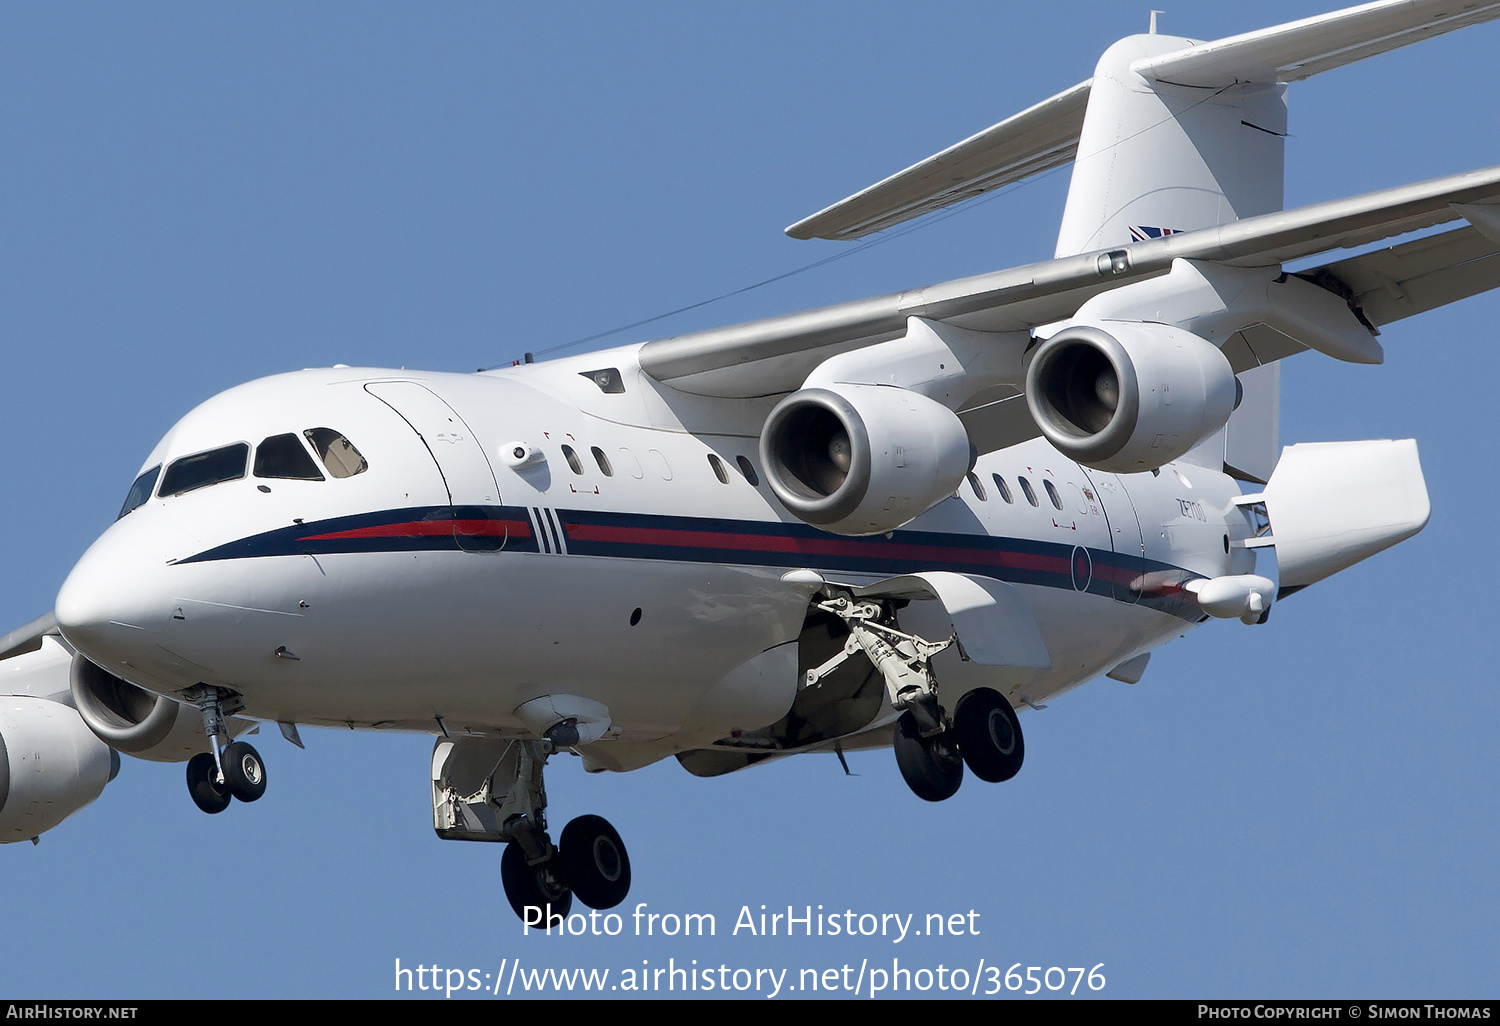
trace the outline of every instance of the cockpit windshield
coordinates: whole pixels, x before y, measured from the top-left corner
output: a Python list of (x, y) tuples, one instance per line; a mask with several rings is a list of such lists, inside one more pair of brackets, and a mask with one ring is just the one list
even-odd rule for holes
[(249, 454), (249, 446), (245, 443), (238, 443), (177, 459), (167, 469), (162, 478), (159, 497), (165, 498), (207, 486), (244, 477)]
[(364, 472), (368, 467), (366, 460), (347, 438), (339, 432), (327, 427), (318, 427), (304, 431), (305, 435), (332, 476), (336, 478), (347, 478)]
[(253, 470), (254, 476), (260, 478), (323, 481), (324, 477), (296, 434), (287, 433), (269, 437), (262, 441), (256, 451)]
[(368, 464), (362, 455), (342, 433), (326, 426), (302, 431), (307, 444), (294, 432), (268, 436), (256, 447), (252, 465), (249, 444), (242, 442), (179, 458), (163, 469), (159, 464), (142, 473), (133, 484), (119, 515), (123, 516), (145, 503), (160, 479), (157, 497), (167, 498), (212, 485), (244, 478), (249, 468), (256, 478), (323, 482), (328, 479), (308, 450), (309, 445), (332, 478), (348, 478), (367, 471)]
[(135, 480), (130, 489), (117, 517), (119, 519), (145, 503), (150, 497), (162, 468), (159, 464), (144, 472)]

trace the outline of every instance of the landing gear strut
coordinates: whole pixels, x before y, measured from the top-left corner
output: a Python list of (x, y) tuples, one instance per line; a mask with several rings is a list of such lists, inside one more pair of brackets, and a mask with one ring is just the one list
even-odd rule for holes
[(804, 687), (815, 684), (853, 654), (863, 652), (884, 678), (892, 708), (902, 713), (894, 730), (893, 747), (902, 778), (919, 798), (934, 802), (946, 800), (960, 788), (965, 764), (981, 780), (1000, 783), (1018, 773), (1025, 755), (1021, 729), (1008, 699), (991, 688), (977, 688), (960, 697), (950, 718), (938, 700), (938, 683), (931, 666), (932, 657), (957, 642), (956, 634), (941, 642), (931, 642), (898, 629), (889, 606), (878, 600), (858, 600), (845, 593), (817, 603), (817, 608), (842, 618), (851, 633), (843, 651), (807, 674)]
[(222, 748), (222, 739), (227, 737), (225, 718), (244, 708), (239, 696), (226, 689), (200, 684), (183, 693), (186, 700), (197, 706), (202, 716), (205, 736), (209, 739), (210, 751), (197, 754), (190, 759), (186, 769), (187, 785), (193, 801), (205, 813), (214, 814), (224, 811), (234, 798), (247, 803), (256, 801), (265, 793), (266, 773), (263, 761), (254, 747), (244, 742), (233, 742)]

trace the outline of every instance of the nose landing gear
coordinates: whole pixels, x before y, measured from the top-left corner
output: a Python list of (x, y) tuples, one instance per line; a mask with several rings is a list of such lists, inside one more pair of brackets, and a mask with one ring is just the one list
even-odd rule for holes
[(263, 761), (254, 747), (245, 742), (234, 742), (221, 749), (220, 738), (228, 735), (224, 728), (225, 718), (244, 707), (238, 696), (227, 690), (209, 685), (198, 685), (183, 693), (186, 699), (198, 707), (203, 719), (204, 731), (212, 750), (193, 756), (188, 762), (186, 770), (187, 785), (193, 801), (205, 813), (216, 814), (225, 810), (234, 798), (244, 802), (255, 802), (265, 793), (266, 773)]

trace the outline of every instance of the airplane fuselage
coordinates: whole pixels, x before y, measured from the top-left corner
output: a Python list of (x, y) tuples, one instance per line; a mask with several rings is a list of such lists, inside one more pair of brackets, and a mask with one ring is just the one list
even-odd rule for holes
[[(200, 453), (228, 450), (245, 465), (240, 475), (142, 502), (116, 522), (86, 554), (58, 597), (58, 615), (71, 641), (108, 671), (165, 696), (204, 682), (239, 693), (248, 716), (307, 724), (483, 733), (525, 733), (517, 708), (546, 694), (579, 695), (607, 706), (614, 732), (593, 749), (598, 768), (626, 769), (781, 717), (797, 691), (795, 672), (751, 690), (722, 684), (733, 671), (800, 637), (811, 593), (783, 576), (812, 569), (831, 582), (861, 584), (909, 572), (947, 570), (1006, 581), (1022, 589), (1052, 658), (1047, 670), (976, 665), (950, 649), (933, 662), (937, 679), (956, 694), (988, 685), (1019, 703), (1043, 701), (1181, 633), (1203, 617), (1182, 582), (1254, 569), (1235, 481), (1184, 460), (1155, 472), (1123, 476), (1084, 469), (1039, 439), (980, 457), (960, 491), (898, 531), (871, 537), (841, 537), (802, 523), (781, 507), (761, 478), (755, 441), (774, 400), (715, 400), (666, 390), (640, 373), (631, 348), (474, 375), (336, 368), (279, 375), (226, 391), (190, 413), (156, 446), (143, 472)], [(319, 428), (347, 437), (366, 467), (347, 476), (283, 477), (258, 454), (276, 436), (310, 437)], [(916, 601), (900, 613), (903, 628), (932, 638), (952, 633), (940, 607)], [(867, 729), (894, 719), (887, 702)]]

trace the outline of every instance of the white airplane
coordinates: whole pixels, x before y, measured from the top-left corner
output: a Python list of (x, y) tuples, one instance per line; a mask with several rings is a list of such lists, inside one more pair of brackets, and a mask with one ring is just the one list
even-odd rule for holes
[[(0, 640), (0, 841), (32, 840), (99, 796), (124, 754), (185, 764), (191, 798), (208, 813), (262, 797), (268, 774), (258, 752), (236, 736), (264, 721), (300, 745), (299, 725), (431, 732), (434, 827), (442, 838), (506, 842), (501, 871), (512, 906), (612, 908), (627, 897), (631, 870), (623, 840), (597, 815), (549, 833), (542, 771), (550, 755), (570, 749), (592, 770), (628, 771), (673, 755), (693, 774), (715, 776), (783, 755), (891, 746), (910, 789), (929, 802), (951, 797), (967, 772), (988, 783), (1013, 777), (1025, 758), (1019, 711), (1101, 675), (1139, 681), (1154, 648), (1213, 617), (1263, 623), (1279, 600), (1418, 532), (1429, 510), (1413, 441), (1277, 446), (1278, 359), (1310, 349), (1347, 362), (1380, 363), (1379, 326), (1500, 285), (1500, 167), (1283, 212), (1282, 181), (1286, 83), (1500, 15), (1500, 3), (1381, 2), (1209, 43), (1149, 32), (1111, 46), (1088, 80), (790, 227), (793, 237), (854, 239), (1070, 161), (1074, 169), (1054, 260), (897, 294), (560, 360), (468, 375), (332, 367), (262, 379), (218, 395), (186, 415), (148, 455), (116, 521), (78, 562), (49, 613)], [(1439, 232), (1290, 275), (1282, 264), (1439, 225)]]

